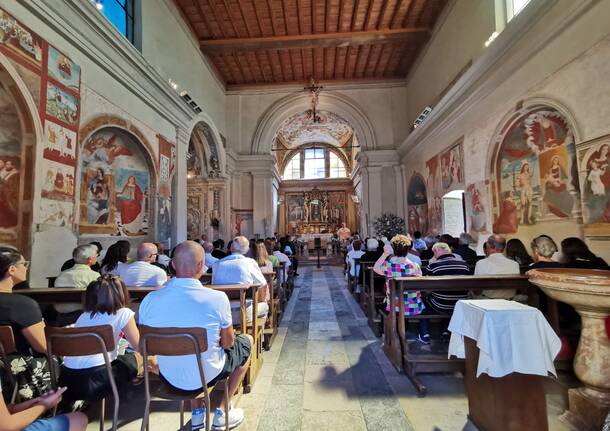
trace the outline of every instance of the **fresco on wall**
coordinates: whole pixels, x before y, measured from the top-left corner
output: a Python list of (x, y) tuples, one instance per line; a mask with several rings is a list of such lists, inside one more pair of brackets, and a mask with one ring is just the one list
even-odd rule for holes
[(425, 235), (428, 230), (428, 206), (426, 186), (423, 177), (418, 174), (414, 174), (409, 183), (407, 198), (408, 210), (408, 228), (411, 233), (418, 231)]
[(76, 126), (78, 123), (78, 108), (79, 104), (77, 98), (49, 82), (47, 85), (47, 90), (46, 113), (50, 116), (66, 123), (72, 126)]
[(468, 185), (465, 191), (464, 196), (466, 216), (467, 231), (476, 241), (480, 233), (489, 233), (491, 228), (490, 217), (490, 207), (491, 201), (489, 193), (489, 184), (486, 180)]
[(42, 198), (40, 208), (40, 222), (43, 224), (47, 224), (57, 226), (70, 228), (71, 229), (74, 223), (74, 203), (72, 202), (53, 200)]
[(147, 235), (149, 222), (149, 201), (150, 173), (143, 151), (135, 139), (120, 129), (106, 128), (92, 134), (83, 145), (81, 161), (81, 183), (80, 228), (81, 233), (109, 234), (131, 236)]
[(0, 86), (0, 243), (16, 245), (17, 239), (17, 230), (19, 215), (21, 170), (21, 126), (15, 104), (4, 88)]
[(442, 188), (439, 156), (437, 155), (426, 161), (426, 168), (427, 172), (426, 179), (427, 196), (428, 216), (428, 233), (435, 235), (441, 233), (442, 227)]
[(578, 193), (578, 179), (576, 175), (575, 149), (573, 135), (565, 118), (555, 109), (548, 107), (537, 107), (526, 110), (520, 115), (513, 117), (513, 122), (502, 137), (495, 165), (496, 173), (498, 206), (493, 227), (494, 232), (504, 234), (516, 233), (520, 226), (533, 225), (539, 222), (574, 217)]
[(463, 144), (461, 139), (444, 152), (440, 154), (440, 160), (441, 180), (443, 191), (447, 192), (456, 188), (463, 186), (464, 180)]
[(76, 161), (76, 139), (77, 137), (76, 132), (63, 127), (51, 121), (47, 120), (45, 123), (45, 134), (46, 138), (44, 144), (43, 156), (46, 159), (69, 165), (75, 165)]
[(582, 191), (584, 229), (587, 236), (606, 236), (610, 234), (610, 134), (578, 145), (578, 153), (580, 180)]
[(24, 66), (13, 60), (10, 60), (11, 63), (15, 68), (17, 72), (23, 81), (29, 92), (31, 94), (36, 106), (40, 106), (41, 84), (41, 80), (40, 75), (34, 72), (28, 68)]
[(42, 173), (44, 177), (41, 196), (44, 198), (58, 200), (73, 201), (74, 196), (75, 178), (75, 169), (74, 167), (43, 158), (41, 163), (42, 167)]
[(48, 55), (48, 72), (49, 76), (55, 79), (65, 86), (77, 92), (79, 91), (80, 83), (80, 67), (52, 46), (49, 46)]
[(0, 8), (0, 45), (20, 58), (25, 60), (39, 67), (42, 60), (42, 48), (43, 42), (41, 38), (20, 23), (13, 17)]
[(174, 186), (175, 152), (175, 146), (160, 135), (158, 136), (159, 144), (159, 182), (158, 213), (158, 240), (165, 243), (168, 247), (172, 246), (171, 232), (172, 224), (172, 198)]

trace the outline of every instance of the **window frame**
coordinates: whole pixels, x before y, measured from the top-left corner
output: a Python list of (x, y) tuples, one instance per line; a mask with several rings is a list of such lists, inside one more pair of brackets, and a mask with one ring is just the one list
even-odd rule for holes
[[(334, 149), (327, 146), (322, 147), (318, 146), (312, 146), (299, 149), (293, 152), (288, 160), (284, 165), (282, 172), (282, 180), (313, 180), (340, 179), (349, 178), (349, 171), (348, 166), (343, 157)], [(320, 177), (306, 177), (306, 164), (308, 160), (324, 160), (324, 176)], [(298, 177), (291, 175), (291, 178), (285, 178), (290, 166), (290, 172), (294, 175), (294, 170), (292, 164), (295, 157), (299, 157), (300, 161), (299, 166), (299, 173)], [(330, 163), (331, 153), (341, 165), (331, 168)], [(331, 176), (331, 170), (341, 172), (342, 167), (343, 176)], [(323, 152), (323, 157), (315, 156), (319, 152)], [(313, 154), (313, 157), (307, 157), (308, 154)], [(320, 168), (318, 167), (318, 173)]]
[(137, 0), (105, 0), (102, 4), (105, 8), (108, 3), (111, 3), (122, 10), (122, 18), (124, 18), (124, 24), (125, 32), (122, 31), (110, 18), (105, 12), (103, 7), (99, 12), (103, 15), (106, 20), (112, 24), (115, 29), (133, 45), (139, 49), (139, 37), (137, 36), (139, 33), (139, 22), (136, 18), (140, 11), (140, 2)]

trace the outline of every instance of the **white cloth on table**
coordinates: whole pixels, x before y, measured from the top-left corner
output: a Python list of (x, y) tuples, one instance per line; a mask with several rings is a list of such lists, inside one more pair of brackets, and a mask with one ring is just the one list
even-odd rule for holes
[(465, 358), (464, 336), (475, 340), (480, 351), (477, 369), (477, 377), (484, 373), (492, 377), (501, 377), (514, 372), (537, 375), (547, 376), (549, 372), (556, 376), (553, 362), (561, 347), (561, 341), (538, 309), (516, 302), (499, 299), (485, 299), (481, 300), (460, 300), (456, 304), (449, 326), (451, 333), (449, 348), (449, 356)]

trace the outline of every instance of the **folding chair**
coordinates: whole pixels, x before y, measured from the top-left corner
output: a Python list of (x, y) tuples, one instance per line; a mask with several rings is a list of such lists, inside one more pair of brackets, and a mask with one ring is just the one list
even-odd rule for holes
[[(229, 406), (228, 383), (227, 379), (219, 380), (213, 388), (208, 388), (206, 382), (201, 354), (207, 350), (207, 331), (203, 328), (162, 328), (140, 325), (140, 347), (143, 357), (144, 364), (148, 364), (148, 355), (175, 356), (195, 355), (202, 385), (201, 389), (191, 391), (181, 390), (171, 387), (161, 380), (159, 385), (154, 395), (159, 398), (174, 401), (180, 401), (180, 430), (184, 429), (184, 411), (185, 401), (203, 398), (206, 407), (205, 430), (209, 431), (211, 426), (210, 421), (210, 399), (209, 394), (212, 390), (217, 388), (224, 391), (224, 400), (226, 420), (226, 430), (229, 431), (229, 422), (228, 418)], [(145, 390), (146, 396), (145, 411), (140, 431), (149, 430), (149, 422), (151, 395), (150, 386), (150, 372), (147, 368), (145, 375)]]
[(10, 400), (10, 404), (14, 404), (17, 398), (18, 390), (18, 385), (14, 375), (12, 374), (8, 356), (9, 355), (17, 351), (13, 332), (11, 326), (5, 325), (7, 326), (0, 326), (0, 359), (4, 366), (9, 384), (14, 388)]
[[(79, 328), (45, 327), (45, 332), (47, 343), (47, 354), (50, 365), (54, 355), (63, 356), (83, 356), (101, 354), (104, 358), (104, 363), (114, 399), (113, 412), (112, 431), (116, 431), (118, 422), (119, 403), (120, 401), (117, 387), (114, 378), (109, 353), (116, 349), (112, 326), (108, 325), (101, 325)], [(100, 431), (104, 431), (105, 411), (106, 398), (101, 399), (100, 414)], [(53, 387), (57, 388), (57, 377), (54, 370), (51, 366), (51, 378)]]

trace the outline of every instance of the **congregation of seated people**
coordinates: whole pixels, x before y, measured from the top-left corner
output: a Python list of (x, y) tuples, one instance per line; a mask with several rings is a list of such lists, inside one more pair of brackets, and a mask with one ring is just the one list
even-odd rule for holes
[[(251, 335), (235, 335), (234, 326), (240, 323), (240, 305), (221, 292), (205, 288), (201, 281), (205, 273), (211, 272), (211, 284), (257, 284), (262, 286), (257, 297), (247, 302), (246, 320), (253, 321), (253, 300), (257, 301), (257, 319), (264, 324), (271, 300), (264, 273), (270, 273), (283, 264), (284, 270), (296, 275), (298, 247), (287, 237), (249, 240), (241, 235), (226, 244), (221, 239), (210, 242), (205, 239), (180, 243), (168, 256), (162, 245), (146, 242), (137, 245), (134, 259), (130, 260), (131, 242), (120, 239), (104, 251), (100, 243), (81, 244), (73, 250), (72, 258), (63, 264), (55, 280), (55, 287), (78, 288), (85, 290), (83, 304), (55, 304), (55, 321), (46, 323), (39, 303), (15, 290), (26, 283), (29, 262), (15, 249), (0, 248), (0, 325), (9, 325), (13, 330), (17, 350), (5, 367), (12, 373), (20, 403), (13, 404), (0, 400), (0, 421), (9, 425), (8, 429), (43, 430), (81, 430), (86, 428), (87, 418), (83, 413), (70, 413), (68, 407), (75, 400), (94, 402), (110, 395), (111, 387), (102, 355), (67, 357), (61, 362), (48, 361), (45, 324), (70, 325), (77, 328), (104, 325), (112, 326), (115, 348), (110, 354), (113, 380), (122, 389), (139, 382), (147, 369), (156, 373), (163, 382), (178, 390), (190, 391), (200, 389), (199, 371), (193, 357), (150, 357), (146, 365), (141, 354), (139, 325), (158, 327), (197, 327), (206, 329), (209, 348), (202, 355), (207, 385), (212, 386), (220, 380), (228, 379), (229, 397), (234, 396), (247, 369), (254, 346)], [(361, 238), (354, 234), (344, 248), (348, 276), (360, 278), (362, 269), (358, 262), (369, 262), (374, 272), (385, 278), (385, 313), (389, 312), (389, 280), (394, 277), (519, 274), (535, 268), (569, 268), (610, 269), (604, 260), (598, 257), (579, 238), (565, 238), (558, 246), (550, 236), (541, 235), (532, 239), (528, 250), (520, 240), (491, 235), (483, 244), (483, 255), (477, 256), (471, 236), (465, 233), (458, 238), (446, 234), (435, 237), (415, 233), (385, 238)], [(404, 303), (397, 307), (408, 317), (422, 314), (451, 315), (457, 301), (473, 296), (469, 291), (435, 291), (423, 296), (418, 290), (404, 293)], [(223, 429), (227, 421), (232, 429), (244, 421), (244, 413), (240, 408), (221, 409), (219, 399), (213, 398), (209, 411), (214, 411), (213, 429)], [(149, 293), (139, 306), (137, 317), (129, 297), (128, 287), (163, 287)], [(416, 341), (429, 345), (431, 337), (428, 320), (422, 318), (417, 325)], [(484, 291), (476, 297), (520, 300), (513, 290)], [(50, 374), (51, 366), (59, 371), (59, 386), (54, 391)], [(58, 406), (68, 413), (42, 416)], [(202, 399), (193, 399), (190, 404), (193, 410), (201, 407)], [(0, 386), (6, 395), (10, 391), (4, 378)], [(441, 329), (441, 338), (449, 336), (445, 322)]]
[[(540, 235), (531, 240), (529, 252), (521, 240), (514, 238), (507, 241), (503, 236), (495, 234), (488, 237), (482, 244), (482, 254), (477, 254), (472, 236), (464, 232), (457, 238), (447, 234), (423, 237), (417, 230), (413, 235), (397, 235), (389, 240), (385, 237), (361, 239), (358, 235), (353, 235), (345, 248), (346, 276), (365, 280), (361, 268), (366, 261), (371, 270), (385, 278), (385, 291), (384, 312), (389, 313), (389, 279), (397, 277), (483, 275), (518, 275), (537, 268), (573, 268), (606, 270), (610, 268), (604, 260), (594, 254), (581, 239), (573, 237), (564, 239), (558, 246), (549, 235)], [(484, 299), (504, 299), (526, 302), (528, 298), (513, 289), (495, 289), (478, 292), (460, 291), (434, 291), (424, 295), (417, 291), (404, 292), (403, 312), (406, 317), (429, 314), (434, 315), (451, 315), (458, 300), (467, 298)], [(430, 333), (428, 320), (419, 320), (419, 327), (414, 338), (422, 344), (430, 344)], [(449, 320), (441, 322), (441, 337), (446, 340), (450, 335), (447, 328)], [(355, 293), (360, 294), (359, 286)]]
[[(203, 287), (202, 276), (210, 270), (212, 284), (257, 284), (261, 286), (257, 300), (259, 322), (264, 325), (269, 309), (270, 295), (263, 272), (270, 273), (284, 261), (287, 267), (298, 265), (293, 244), (286, 238), (279, 241), (273, 238), (250, 241), (239, 235), (228, 243), (226, 252), (222, 250), (223, 241), (185, 241), (174, 248), (169, 257), (161, 244), (146, 242), (137, 245), (135, 259), (130, 260), (131, 243), (122, 239), (109, 246), (104, 254), (101, 243), (82, 244), (73, 249), (72, 258), (64, 263), (54, 281), (54, 287), (85, 290), (83, 304), (53, 304), (52, 319), (45, 320), (40, 306), (35, 300), (14, 291), (16, 286), (26, 286), (28, 263), (16, 249), (0, 248), (0, 325), (9, 325), (13, 331), (17, 350), (2, 367), (10, 372), (18, 388), (17, 395), (21, 403), (0, 405), (0, 422), (12, 429), (32, 431), (53, 430), (81, 430), (86, 428), (88, 418), (82, 413), (70, 413), (40, 418), (58, 406), (68, 412), (78, 399), (89, 403), (101, 400), (112, 393), (103, 355), (94, 355), (47, 359), (46, 324), (79, 328), (101, 325), (111, 325), (116, 348), (110, 353), (112, 374), (117, 387), (121, 390), (141, 381), (146, 368), (158, 374), (163, 382), (179, 390), (191, 391), (201, 387), (196, 361), (187, 357), (151, 357), (145, 365), (139, 350), (140, 335), (138, 325), (157, 327), (197, 327), (207, 329), (208, 350), (202, 353), (207, 386), (211, 387), (221, 380), (227, 379), (230, 398), (236, 393), (249, 364), (253, 342), (251, 335), (233, 333), (233, 325), (240, 323), (240, 301), (230, 301), (225, 293)], [(242, 409), (231, 407), (227, 415), (220, 407), (220, 400), (215, 397), (209, 407), (213, 414), (212, 429), (225, 429), (226, 420), (232, 429), (244, 421)], [(128, 287), (162, 287), (147, 295), (139, 306), (137, 317), (129, 297)], [(59, 374), (57, 391), (52, 390), (51, 367), (55, 367)], [(248, 299), (247, 320), (252, 321), (252, 301)], [(193, 410), (202, 406), (201, 398), (190, 401)], [(9, 392), (8, 381), (2, 380), (1, 388), (6, 396)]]

